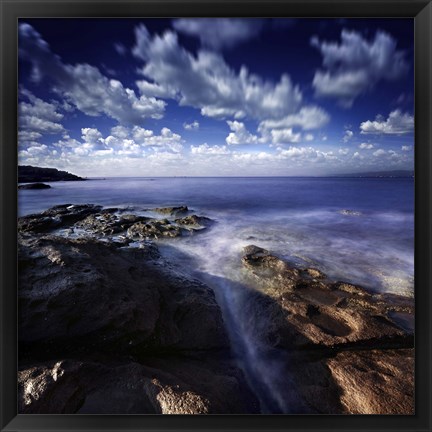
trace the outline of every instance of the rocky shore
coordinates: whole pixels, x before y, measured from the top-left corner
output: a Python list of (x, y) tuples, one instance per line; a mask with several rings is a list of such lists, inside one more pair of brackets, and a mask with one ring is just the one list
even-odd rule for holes
[[(210, 286), (180, 270), (161, 254), (157, 245), (158, 241), (182, 241), (182, 237), (198, 235), (211, 227), (215, 221), (193, 213), (187, 206), (156, 208), (137, 214), (126, 209), (104, 208), (99, 206), (66, 204), (18, 219), (19, 270), (19, 413), (162, 413), (167, 414), (260, 413), (259, 395), (253, 393), (247, 377), (236, 362), (223, 313)], [(238, 259), (239, 269), (254, 295), (248, 296), (248, 301), (261, 301), (270, 324), (263, 328), (263, 337), (271, 347), (286, 352), (289, 365), (289, 386), (294, 386), (308, 413), (412, 414), (414, 410), (414, 307), (412, 299), (393, 295), (373, 294), (358, 286), (330, 280), (319, 269), (295, 267), (259, 246), (249, 245)]]

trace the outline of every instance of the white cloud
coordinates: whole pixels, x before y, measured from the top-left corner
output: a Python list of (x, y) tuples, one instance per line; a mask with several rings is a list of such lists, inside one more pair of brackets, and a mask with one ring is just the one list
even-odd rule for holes
[(149, 97), (170, 98), (176, 98), (176, 90), (172, 88), (162, 86), (155, 83), (151, 83), (145, 80), (139, 80), (135, 82), (141, 94)]
[(143, 24), (135, 28), (136, 44), (133, 49), (134, 55), (146, 63), (142, 69), (142, 74), (171, 94), (175, 94), (179, 104), (199, 108), (202, 115), (212, 117), (225, 118), (229, 117), (238, 119), (247, 116), (258, 120), (279, 119), (290, 114), (297, 112), (302, 101), (302, 95), (298, 87), (294, 85), (288, 75), (283, 74), (277, 83), (262, 80), (259, 76), (249, 73), (246, 67), (241, 67), (238, 74), (228, 66), (220, 54), (199, 50), (196, 56), (187, 51), (179, 45), (177, 35), (171, 31), (167, 31), (162, 35), (156, 35), (152, 38)]
[(349, 153), (349, 149), (347, 148), (341, 148), (343, 149), (339, 149), (338, 152), (339, 154), (344, 156), (348, 154)]
[(288, 115), (286, 117), (276, 120), (266, 120), (262, 122), (259, 127), (261, 129), (288, 128), (298, 126), (305, 130), (317, 129), (326, 125), (330, 121), (330, 116), (321, 108), (314, 106), (304, 106), (297, 113)]
[(312, 134), (306, 134), (304, 138), (306, 142), (307, 141), (313, 141), (314, 139), (314, 135)]
[(162, 118), (166, 103), (155, 98), (142, 95), (138, 98), (133, 90), (124, 87), (120, 81), (106, 78), (96, 67), (85, 64), (72, 65), (63, 63), (60, 57), (51, 52), (49, 46), (35, 29), (28, 24), (19, 24), (19, 53), (22, 58), (28, 60), (32, 66), (32, 76), (35, 81), (39, 81), (46, 77), (54, 84), (53, 90), (65, 97), (69, 103), (73, 104), (81, 111), (90, 116), (97, 116), (104, 114), (120, 122), (129, 123), (137, 123), (146, 118)]
[(96, 145), (102, 143), (102, 135), (100, 131), (95, 128), (83, 128), (81, 129), (82, 135), (82, 139), (85, 143), (93, 145)]
[(285, 129), (277, 129), (271, 130), (272, 143), (275, 144), (293, 143), (297, 143), (301, 141), (301, 133), (294, 133), (292, 128), (287, 128)]
[(397, 135), (409, 133), (413, 131), (414, 127), (414, 117), (407, 113), (403, 113), (399, 110), (395, 110), (390, 113), (388, 118), (385, 120), (378, 116), (374, 122), (369, 120), (361, 123), (360, 128), (362, 134), (397, 134)]
[(183, 128), (186, 130), (198, 130), (200, 125), (198, 121), (195, 121), (191, 123), (185, 123), (183, 124)]
[(383, 149), (379, 149), (372, 153), (376, 157), (380, 157), (384, 155), (386, 155), (386, 151), (384, 151)]
[(412, 150), (413, 146), (409, 145), (411, 146), (404, 145), (406, 146), (402, 146), (401, 149), (403, 151), (408, 151)]
[(261, 31), (263, 27), (263, 21), (259, 19), (213, 18), (181, 18), (173, 21), (173, 27), (179, 32), (189, 35), (198, 37), (204, 46), (216, 49), (232, 48), (248, 40), (257, 36)]
[(114, 127), (111, 129), (111, 135), (117, 138), (123, 139), (128, 137), (130, 132), (129, 132), (128, 128), (127, 128), (123, 126), (119, 125)]
[(23, 143), (26, 142), (35, 141), (42, 137), (42, 134), (38, 132), (25, 130), (20, 130), (18, 133), (18, 140), (21, 144), (22, 141)]
[(42, 144), (41, 145), (37, 145), (33, 146), (30, 147), (25, 150), (20, 151), (19, 154), (20, 157), (31, 157), (43, 155), (47, 153), (48, 148), (46, 145)]
[(360, 33), (344, 29), (341, 33), (341, 43), (320, 41), (316, 36), (311, 39), (311, 45), (317, 48), (323, 57), (322, 70), (316, 71), (313, 80), (313, 84), (317, 97), (334, 97), (345, 107), (350, 107), (358, 96), (374, 87), (380, 80), (394, 80), (400, 78), (408, 71), (409, 67), (406, 61), (404, 52), (397, 49), (397, 43), (392, 36), (382, 31), (377, 32), (373, 40), (369, 41), (363, 38)]
[(287, 149), (279, 149), (278, 156), (283, 159), (289, 159), (304, 163), (304, 162), (313, 163), (322, 163), (330, 161), (334, 162), (338, 159), (333, 152), (325, 152), (312, 147), (296, 147), (292, 146)]
[(354, 133), (350, 130), (346, 130), (342, 139), (344, 143), (346, 143), (352, 139), (354, 135)]
[(370, 149), (374, 148), (374, 145), (370, 143), (361, 143), (359, 146), (360, 149)]
[(18, 118), (20, 133), (19, 138), (25, 141), (34, 140), (39, 138), (44, 134), (58, 134), (64, 132), (64, 128), (60, 121), (65, 117), (61, 113), (57, 111), (57, 104), (46, 102), (35, 96), (29, 91), (22, 89), (20, 93), (23, 96), (27, 98), (28, 102), (23, 101), (19, 103), (18, 112)]
[(210, 146), (206, 143), (203, 144), (198, 146), (191, 146), (191, 153), (195, 155), (228, 155), (231, 153), (227, 146), (220, 146), (218, 145)]
[(63, 139), (53, 144), (54, 147), (61, 148), (64, 154), (73, 154), (79, 156), (100, 156), (98, 157), (117, 155), (124, 156), (128, 156), (132, 158), (145, 156), (147, 148), (156, 153), (179, 153), (183, 151), (183, 141), (180, 135), (173, 133), (169, 128), (162, 128), (159, 135), (155, 135), (154, 131), (135, 126), (131, 129), (121, 126), (117, 126), (111, 129), (111, 135), (104, 137), (102, 133), (96, 128), (82, 128), (81, 142), (66, 135)]
[(245, 127), (244, 123), (236, 121), (226, 121), (232, 131), (226, 138), (226, 143), (229, 145), (255, 144), (260, 143), (259, 137), (250, 133)]

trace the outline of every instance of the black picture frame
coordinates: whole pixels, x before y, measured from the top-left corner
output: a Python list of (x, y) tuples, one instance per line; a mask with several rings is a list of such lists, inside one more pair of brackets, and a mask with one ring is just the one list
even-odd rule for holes
[[(429, 0), (338, 0), (334, 1), (324, 0), (218, 0), (123, 0), (0, 0), (1, 56), (1, 85), (0, 198), (1, 220), (0, 230), (1, 324), (1, 364), (0, 431), (139, 431), (274, 431), (278, 430), (301, 431), (430, 431), (432, 426), (431, 415), (431, 286), (431, 209), (432, 205), (431, 186), (432, 161), (431, 157), (432, 131), (431, 93), (432, 67), (432, 6)], [(17, 344), (16, 255), (17, 187), (17, 22), (19, 17), (205, 17), (245, 17), (413, 17), (415, 21), (415, 230), (416, 372), (415, 386), (416, 412), (414, 416), (372, 415), (331, 416), (327, 415), (268, 416), (228, 415), (189, 416), (167, 415), (163, 416), (113, 415), (17, 415)]]

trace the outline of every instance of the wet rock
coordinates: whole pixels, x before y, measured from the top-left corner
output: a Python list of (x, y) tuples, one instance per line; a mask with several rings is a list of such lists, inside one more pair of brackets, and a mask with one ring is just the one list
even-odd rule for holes
[(184, 218), (175, 219), (175, 223), (176, 223), (183, 226), (197, 230), (202, 229), (211, 225), (213, 222), (211, 219), (206, 217), (194, 215), (189, 215), (191, 216), (182, 217)]
[(82, 228), (95, 234), (104, 235), (111, 235), (121, 233), (127, 230), (131, 226), (136, 223), (149, 220), (149, 218), (130, 214), (122, 215), (120, 216), (108, 210), (105, 210), (100, 213), (90, 215), (81, 221), (77, 222), (75, 226)]
[[(356, 285), (343, 282), (332, 282), (321, 270), (310, 268), (297, 268), (261, 248), (252, 245), (245, 248), (242, 260), (246, 273), (246, 278), (254, 284), (256, 290), (273, 300), (267, 304), (266, 316), (271, 316), (273, 343), (278, 349), (286, 349), (291, 357), (290, 370), (300, 398), (306, 401), (312, 412), (370, 414), (411, 414), (413, 410), (413, 366), (414, 306), (413, 299), (389, 294), (376, 294)], [(333, 400), (328, 406), (319, 402), (326, 392), (328, 401)], [(320, 383), (320, 376), (328, 378)]]
[(173, 216), (187, 213), (189, 210), (187, 206), (179, 206), (177, 207), (161, 207), (152, 209), (152, 211), (167, 215)]
[(331, 282), (323, 272), (312, 268), (300, 269), (292, 266), (283, 260), (256, 246), (248, 246), (242, 259), (244, 265), (258, 287), (275, 300), (275, 307), (280, 307), (284, 313), (277, 316), (283, 316), (284, 322), (279, 324), (287, 334), (286, 339), (279, 342), (283, 345), (303, 344), (327, 346), (334, 346), (349, 343), (359, 343), (366, 344), (368, 340), (376, 344), (381, 340), (385, 341), (391, 338), (410, 341), (413, 332), (407, 332), (403, 325), (399, 324), (397, 317), (390, 312), (400, 311), (413, 315), (414, 307), (412, 299), (382, 294), (375, 295), (358, 286), (342, 282)]
[(182, 235), (183, 230), (179, 227), (173, 224), (166, 219), (159, 220), (153, 219), (146, 222), (141, 222), (135, 223), (128, 228), (127, 232), (127, 236), (133, 239), (147, 239), (152, 238), (156, 239), (166, 237), (172, 238), (179, 237)]
[(79, 205), (66, 204), (55, 206), (41, 213), (26, 216), (18, 218), (18, 231), (23, 232), (44, 232), (59, 228), (69, 227), (76, 222), (83, 219), (89, 215), (99, 212), (102, 208), (99, 206), (89, 204)]
[(295, 268), (290, 266), (283, 260), (271, 254), (266, 250), (254, 245), (250, 245), (244, 248), (244, 255), (242, 258), (242, 262), (245, 268), (251, 271), (251, 275), (255, 277), (256, 281), (260, 282), (265, 281), (267, 285), (277, 289), (281, 288), (284, 290), (289, 289), (293, 289), (299, 279), (300, 272)]
[(27, 190), (34, 190), (47, 189), (51, 188), (51, 186), (43, 183), (32, 183), (28, 184), (19, 185), (18, 188), (18, 189)]

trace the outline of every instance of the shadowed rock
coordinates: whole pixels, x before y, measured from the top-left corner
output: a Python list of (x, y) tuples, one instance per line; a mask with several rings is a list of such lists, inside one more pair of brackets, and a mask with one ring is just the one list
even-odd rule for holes
[(79, 205), (65, 204), (61, 205), (55, 206), (41, 213), (26, 216), (18, 218), (18, 231), (23, 232), (44, 232), (63, 227), (67, 227), (91, 214), (97, 213), (101, 210), (101, 206), (98, 206), (89, 204)]
[(237, 369), (226, 362), (210, 363), (178, 357), (167, 359), (149, 358), (146, 365), (129, 360), (114, 364), (107, 364), (95, 361), (60, 360), (41, 365), (25, 368), (18, 372), (19, 412), (28, 414), (41, 413), (114, 414), (212, 414), (257, 412), (257, 406), (253, 397), (243, 383), (243, 378)]
[(34, 190), (47, 189), (51, 188), (51, 186), (43, 183), (32, 183), (28, 184), (19, 185), (18, 188), (18, 189), (27, 190)]
[[(164, 413), (171, 414), (238, 413), (258, 412), (258, 405), (245, 383), (243, 375), (230, 361), (229, 344), (220, 309), (210, 288), (198, 281), (184, 276), (162, 259), (153, 243), (143, 242), (140, 249), (122, 248), (116, 245), (89, 238), (68, 238), (50, 235), (35, 236), (22, 232), (19, 236), (19, 342), (20, 352), (19, 393), (19, 409), (21, 413)], [(134, 217), (126, 217), (131, 223)]]

